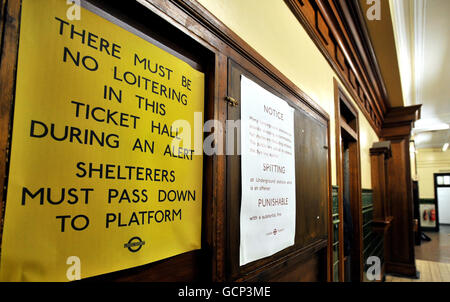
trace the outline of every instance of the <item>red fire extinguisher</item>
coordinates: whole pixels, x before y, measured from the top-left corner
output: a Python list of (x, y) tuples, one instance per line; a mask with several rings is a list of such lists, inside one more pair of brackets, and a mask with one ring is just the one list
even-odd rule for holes
[(430, 221), (435, 221), (436, 219), (436, 213), (435, 209), (431, 209), (430, 212)]

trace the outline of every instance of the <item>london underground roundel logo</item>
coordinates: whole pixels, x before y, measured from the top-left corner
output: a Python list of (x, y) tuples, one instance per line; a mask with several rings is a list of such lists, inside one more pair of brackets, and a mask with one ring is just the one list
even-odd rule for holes
[(132, 237), (128, 242), (124, 244), (124, 246), (126, 249), (127, 247), (130, 252), (136, 252), (140, 250), (145, 243), (140, 237), (134, 236), (136, 237)]

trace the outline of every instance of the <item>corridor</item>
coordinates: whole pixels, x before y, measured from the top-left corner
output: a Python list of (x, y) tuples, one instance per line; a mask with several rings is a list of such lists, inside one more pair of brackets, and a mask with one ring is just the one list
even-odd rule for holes
[(430, 237), (431, 241), (422, 241), (420, 246), (415, 246), (416, 266), (420, 274), (420, 279), (413, 279), (388, 275), (386, 277), (386, 282), (450, 282), (450, 225), (440, 225), (440, 232), (426, 232), (426, 235)]
[[(450, 282), (450, 35), (449, 0), (0, 0), (0, 285), (9, 282), (102, 282), (239, 283), (234, 290), (227, 286), (196, 290), (183, 284), (177, 296), (252, 296), (268, 296), (270, 291), (257, 286), (246, 291), (242, 282), (292, 283), (294, 287), (307, 282), (345, 287), (351, 282), (360, 286), (387, 286), (385, 282)], [(416, 245), (424, 233), (432, 239)]]

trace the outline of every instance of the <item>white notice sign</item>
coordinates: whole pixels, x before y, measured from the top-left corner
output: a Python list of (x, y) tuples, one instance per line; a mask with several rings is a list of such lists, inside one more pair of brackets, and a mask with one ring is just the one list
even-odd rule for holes
[(296, 215), (294, 129), (294, 109), (281, 99), (245, 77), (241, 75), (241, 154), (242, 198), (240, 220), (240, 266), (274, 254), (294, 244), (295, 234), (295, 219)]

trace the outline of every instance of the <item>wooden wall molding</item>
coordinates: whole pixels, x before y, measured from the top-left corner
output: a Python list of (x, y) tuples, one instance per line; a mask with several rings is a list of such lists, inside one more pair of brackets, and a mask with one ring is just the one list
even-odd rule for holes
[(373, 190), (373, 204), (374, 208), (373, 217), (376, 222), (384, 226), (388, 226), (392, 218), (390, 211), (388, 201), (388, 195), (387, 191), (388, 187), (387, 161), (392, 155), (391, 150), (390, 141), (375, 142), (370, 150), (371, 164), (371, 174)]
[(383, 141), (381, 142), (375, 142), (370, 150), (371, 168), (371, 175), (373, 191), (373, 220), (371, 225), (374, 232), (378, 234), (379, 238), (383, 241), (382, 255), (384, 259), (383, 264), (383, 268), (385, 268), (385, 262), (389, 261), (390, 242), (389, 241), (391, 223), (393, 219), (390, 209), (391, 209), (388, 189), (389, 188), (388, 165), (387, 167), (388, 159), (392, 156), (391, 147), (391, 141)]
[[(415, 121), (420, 118), (421, 105), (390, 108), (389, 102), (380, 71), (357, 0), (285, 0), (287, 5), (303, 26), (343, 83), (381, 140), (390, 140), (392, 155), (387, 161), (386, 173), (389, 181), (385, 186), (384, 198), (383, 202), (389, 204), (388, 214), (377, 218), (374, 226), (386, 236), (385, 244), (386, 272), (416, 276), (414, 249), (412, 202), (412, 187), (409, 152), (409, 139)], [(378, 150), (371, 150), (373, 158)], [(374, 197), (380, 201), (383, 197), (378, 195)], [(380, 163), (376, 162), (372, 165), (380, 167)], [(380, 161), (385, 155), (379, 154)], [(382, 171), (371, 171), (376, 174)], [(377, 193), (379, 188), (375, 187)]]
[(384, 122), (381, 131), (381, 136), (384, 140), (393, 139), (401, 139), (409, 136), (416, 120), (420, 119), (421, 105), (412, 105), (414, 106), (402, 107), (396, 107), (391, 109), (385, 116)]
[[(353, 228), (353, 239), (351, 253), (351, 277), (353, 281), (363, 281), (363, 236), (362, 198), (360, 152), (359, 125), (359, 114), (342, 89), (336, 79), (333, 79), (334, 85), (335, 130), (336, 170), (336, 174), (338, 190), (339, 206), (339, 214), (341, 221), (344, 221), (344, 210), (343, 206), (344, 200), (344, 173), (343, 169), (344, 163), (344, 140), (348, 142), (349, 162), (349, 187), (350, 201), (349, 199)], [(344, 260), (344, 224), (342, 223), (339, 230), (340, 244), (339, 258)], [(340, 281), (345, 280), (344, 267), (344, 261), (340, 261)], [(347, 122), (343, 114), (344, 111), (349, 111), (352, 116), (351, 127)]]
[(385, 115), (390, 109), (387, 92), (373, 48), (371, 44), (367, 29), (357, 0), (334, 0), (330, 1), (320, 0), (285, 0), (285, 2), (303, 26), (341, 80), (376, 133), (380, 136)]
[(17, 51), (19, 40), (19, 24), (18, 20), (10, 16), (19, 16), (21, 8), (19, 1), (8, 1), (4, 0), (1, 5), (1, 27), (3, 30), (1, 37), (0, 48), (0, 131), (0, 180), (1, 184), (0, 188), (0, 244), (2, 238), (6, 192), (6, 186), (9, 167), (9, 159), (10, 135), (12, 127), (11, 120), (13, 109), (15, 86), (15, 80), (17, 57)]

